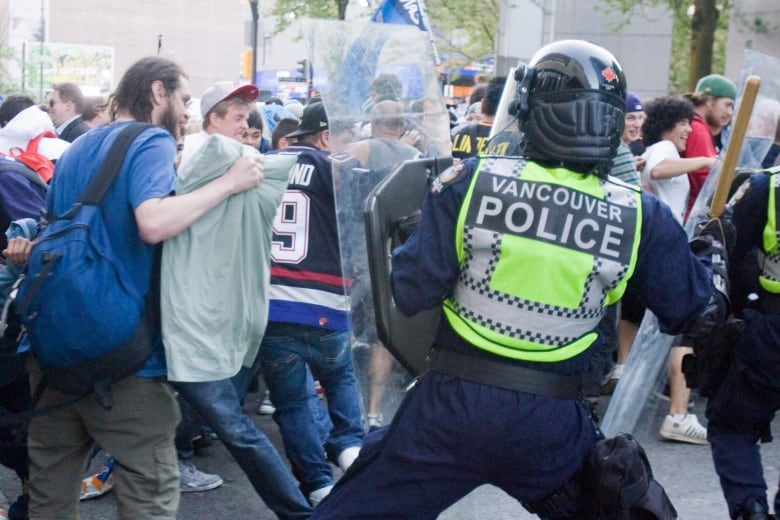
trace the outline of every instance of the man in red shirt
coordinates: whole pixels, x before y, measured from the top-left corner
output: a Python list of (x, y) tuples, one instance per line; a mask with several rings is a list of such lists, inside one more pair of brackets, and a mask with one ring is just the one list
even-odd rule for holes
[[(691, 124), (692, 129), (687, 140), (686, 149), (684, 153), (685, 157), (717, 157), (720, 146), (716, 146), (715, 141), (720, 135), (721, 130), (730, 122), (733, 112), (736, 95), (736, 85), (726, 77), (716, 74), (711, 74), (700, 79), (693, 94), (687, 96), (695, 106), (695, 114)], [(708, 167), (688, 172), (690, 187), (688, 203), (685, 215), (686, 220), (694, 203), (709, 172)]]

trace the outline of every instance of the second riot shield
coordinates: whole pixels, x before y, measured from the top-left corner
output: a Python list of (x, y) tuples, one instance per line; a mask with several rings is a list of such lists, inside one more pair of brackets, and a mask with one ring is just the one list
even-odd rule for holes
[[(430, 43), (423, 32), (413, 26), (322, 20), (304, 20), (302, 27), (314, 73), (328, 117), (339, 239), (343, 272), (351, 302), (352, 315), (353, 351), (357, 375), (369, 415), (383, 415), (386, 421), (394, 412), (405, 388), (419, 367), (419, 360), (413, 360), (393, 348), (390, 337), (406, 337), (408, 323), (392, 321), (403, 329), (378, 334), (375, 308), (385, 309), (393, 306), (389, 287), (375, 288), (371, 277), (364, 211), (369, 195), (384, 179), (407, 161), (423, 158), (450, 157), (449, 120), (434, 67)], [(423, 192), (411, 187), (399, 191), (387, 190), (372, 208), (384, 223), (388, 218), (380, 213), (389, 209), (406, 208), (413, 192), (417, 193), (415, 205), (420, 206)], [(373, 302), (376, 294), (387, 301)]]

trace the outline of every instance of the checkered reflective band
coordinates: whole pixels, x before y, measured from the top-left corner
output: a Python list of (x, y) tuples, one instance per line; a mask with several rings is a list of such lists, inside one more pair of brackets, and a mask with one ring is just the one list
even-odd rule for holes
[(593, 341), (592, 334), (606, 304), (616, 301), (622, 294), (635, 262), (640, 223), (640, 195), (638, 191), (622, 183), (559, 169), (547, 170), (534, 163), (526, 163), (519, 172), (516, 161), (499, 158), (483, 159), (468, 196), (468, 207), (462, 210), (458, 241), (461, 252), (461, 274), (452, 297), (444, 305), (445, 314), (456, 331), (473, 344), (499, 354), (520, 359), (547, 361), (566, 359), (584, 350)]

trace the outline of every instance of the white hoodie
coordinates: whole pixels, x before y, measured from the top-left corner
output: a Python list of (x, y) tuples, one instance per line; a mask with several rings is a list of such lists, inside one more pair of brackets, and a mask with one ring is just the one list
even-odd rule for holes
[[(29, 141), (37, 136), (42, 132), (48, 130), (54, 133), (54, 127), (50, 117), (36, 106), (31, 106), (21, 111), (4, 127), (0, 129), (0, 152), (9, 156), (12, 148), (26, 149)], [(59, 158), (70, 143), (58, 138), (44, 137), (39, 143), (38, 152), (53, 161)]]

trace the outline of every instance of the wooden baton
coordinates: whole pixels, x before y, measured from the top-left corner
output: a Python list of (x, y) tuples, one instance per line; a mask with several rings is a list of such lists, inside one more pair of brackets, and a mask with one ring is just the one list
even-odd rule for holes
[(731, 186), (752, 111), (759, 89), (761, 81), (758, 76), (749, 76), (745, 82), (738, 111), (727, 146), (723, 161), (720, 175), (710, 207), (708, 215), (712, 218), (719, 218), (723, 212)]

